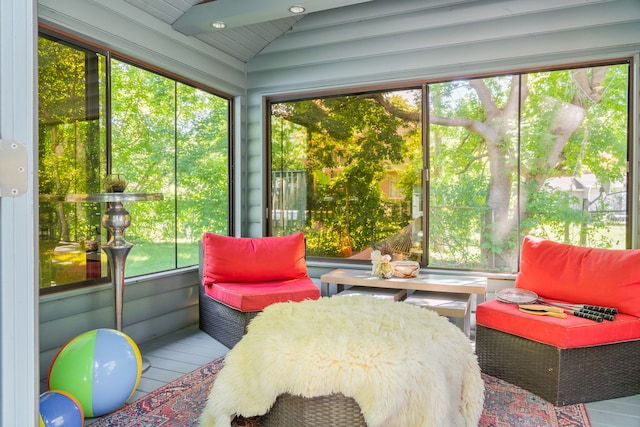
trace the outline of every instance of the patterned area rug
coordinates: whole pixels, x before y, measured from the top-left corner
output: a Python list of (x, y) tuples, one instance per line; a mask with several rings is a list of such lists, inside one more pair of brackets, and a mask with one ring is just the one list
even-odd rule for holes
[[(220, 358), (200, 368), (127, 405), (115, 412), (91, 423), (91, 427), (145, 427), (160, 426), (183, 427), (197, 427), (200, 413), (218, 372), (224, 364), (224, 359)], [(522, 389), (496, 378), (483, 374), (485, 385), (485, 405), (479, 427), (505, 427), (509, 426), (530, 427), (546, 426), (553, 427), (591, 427), (584, 404), (561, 407), (556, 407), (542, 399)], [(259, 417), (249, 419), (237, 418), (233, 421), (233, 427), (260, 427)]]
[(504, 427), (508, 426), (531, 427), (538, 426), (561, 427), (568, 427), (591, 426), (585, 406), (581, 404), (556, 407), (545, 400), (527, 391), (502, 380), (483, 374), (482, 375), (485, 385), (485, 403), (479, 427)]

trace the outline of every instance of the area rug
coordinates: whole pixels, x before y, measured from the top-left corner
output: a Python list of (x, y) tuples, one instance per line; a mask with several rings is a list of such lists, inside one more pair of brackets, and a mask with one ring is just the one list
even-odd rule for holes
[[(219, 358), (190, 373), (127, 405), (113, 413), (95, 420), (87, 420), (91, 427), (150, 427), (154, 426), (179, 427), (197, 427), (200, 413), (206, 403), (206, 399), (218, 373), (224, 364), (224, 358)], [(509, 426), (530, 427), (546, 426), (551, 427), (591, 427), (585, 407), (582, 404), (556, 407), (535, 395), (502, 380), (482, 374), (485, 385), (485, 403), (479, 427), (505, 427)], [(232, 423), (232, 427), (260, 427), (259, 417), (247, 419), (237, 417)]]

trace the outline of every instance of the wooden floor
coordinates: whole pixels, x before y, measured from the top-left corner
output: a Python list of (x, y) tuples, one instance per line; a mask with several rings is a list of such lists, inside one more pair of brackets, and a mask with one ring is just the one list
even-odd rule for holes
[[(132, 397), (132, 401), (139, 398), (173, 380), (225, 354), (228, 350), (227, 348), (201, 331), (195, 325), (193, 326), (139, 345), (142, 355), (150, 361), (151, 367), (143, 373), (137, 390)], [(586, 404), (590, 419), (593, 427), (640, 427), (640, 395)], [(85, 425), (89, 425), (95, 420), (87, 419)]]
[[(197, 324), (168, 335), (138, 345), (143, 358), (148, 360), (151, 365), (142, 375), (137, 389), (129, 401), (134, 401), (170, 382), (228, 353), (228, 348), (198, 329)], [(90, 425), (98, 418), (87, 418), (84, 425)]]

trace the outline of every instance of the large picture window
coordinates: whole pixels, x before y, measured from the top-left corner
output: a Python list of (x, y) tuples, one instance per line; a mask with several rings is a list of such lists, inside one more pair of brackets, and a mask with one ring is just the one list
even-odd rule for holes
[(120, 59), (110, 53), (86, 49), (48, 35), (39, 37), (39, 170), (40, 286), (45, 292), (106, 280), (108, 274), (107, 259), (100, 246), (109, 239), (100, 219), (107, 206), (103, 203), (72, 203), (65, 201), (66, 194), (103, 192), (106, 174), (120, 174), (127, 182), (126, 192), (163, 193), (164, 200), (159, 202), (131, 203), (125, 206), (132, 216), (131, 226), (126, 230), (126, 239), (135, 245), (128, 257), (125, 273), (128, 277), (196, 265), (198, 261), (198, 241), (204, 230), (226, 234), (230, 233), (230, 99)]
[(272, 104), (271, 135), (272, 216), (271, 223), (272, 233), (279, 235), (301, 230), (305, 232), (308, 256), (351, 258), (367, 256), (372, 242), (380, 242), (393, 238), (393, 244), (407, 256), (420, 259), (423, 235), (421, 216), (422, 212), (422, 170), (421, 89), (275, 103)]
[(271, 233), (284, 234), (300, 229), (306, 233), (308, 256), (368, 260), (373, 247), (389, 249), (396, 258), (417, 259), (426, 267), (511, 272), (517, 272), (520, 242), (525, 234), (591, 247), (624, 248), (629, 246), (628, 202), (629, 92), (629, 63), (623, 61), (602, 65), (430, 83), (411, 90), (391, 90), (298, 100), (271, 100)]

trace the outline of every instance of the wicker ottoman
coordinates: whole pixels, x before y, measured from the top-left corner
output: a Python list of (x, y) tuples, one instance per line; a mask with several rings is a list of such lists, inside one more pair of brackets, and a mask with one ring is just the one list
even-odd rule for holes
[(338, 426), (361, 427), (367, 427), (359, 406), (353, 398), (347, 397), (340, 393), (309, 398), (287, 394), (280, 395), (267, 414), (260, 418), (260, 426), (267, 427), (297, 426), (314, 427), (334, 427)]
[(251, 322), (247, 332), (236, 346), (230, 350), (211, 390), (200, 420), (201, 427), (229, 427), (229, 422), (235, 414), (245, 417), (263, 416), (265, 426), (336, 427), (381, 427), (396, 425), (423, 427), (445, 425), (476, 426), (482, 413), (484, 383), (469, 339), (455, 326), (434, 312), (391, 300), (356, 295), (349, 297), (336, 297), (292, 303), (271, 304)]

